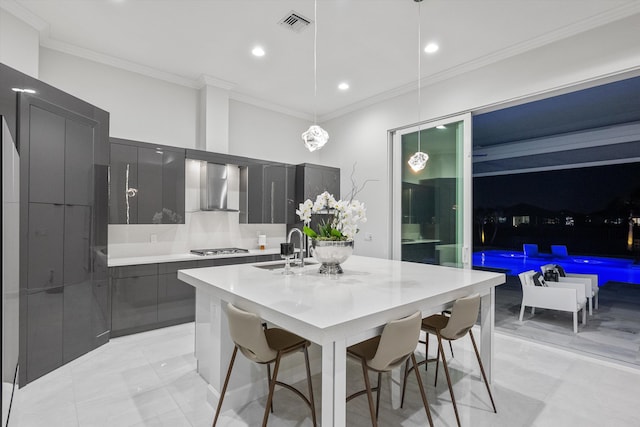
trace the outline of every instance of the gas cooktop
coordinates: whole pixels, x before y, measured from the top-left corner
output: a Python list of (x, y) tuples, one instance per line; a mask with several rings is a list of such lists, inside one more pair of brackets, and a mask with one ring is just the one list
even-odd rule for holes
[(224, 255), (229, 254), (246, 253), (250, 252), (246, 249), (236, 248), (215, 248), (211, 249), (197, 249), (189, 251), (193, 254), (204, 256), (211, 255)]

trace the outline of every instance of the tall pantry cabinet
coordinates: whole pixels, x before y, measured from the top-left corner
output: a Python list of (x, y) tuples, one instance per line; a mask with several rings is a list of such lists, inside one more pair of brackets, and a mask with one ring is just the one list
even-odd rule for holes
[(108, 184), (109, 145), (108, 136), (108, 113), (53, 88), (43, 85), (35, 95), (20, 93), (18, 101), (18, 135), (21, 168), (20, 217), (21, 244), (20, 249), (20, 331), (19, 384), (26, 384), (108, 341), (111, 321), (107, 258)]

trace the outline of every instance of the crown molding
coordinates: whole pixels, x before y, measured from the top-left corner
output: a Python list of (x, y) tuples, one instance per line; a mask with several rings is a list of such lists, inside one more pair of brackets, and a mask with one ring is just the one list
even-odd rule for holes
[(50, 27), (48, 23), (30, 11), (13, 0), (0, 0), (0, 8), (15, 16), (26, 23), (39, 32), (41, 38), (45, 38), (49, 36), (50, 31)]
[(195, 89), (201, 88), (196, 80), (191, 79), (163, 71), (147, 66), (123, 59), (100, 53), (63, 42), (49, 38), (40, 40), (40, 46), (47, 48), (113, 67), (147, 76), (168, 82), (184, 86)]
[(312, 122), (314, 121), (314, 116), (310, 114), (295, 110), (257, 98), (238, 92), (230, 92), (229, 97), (231, 99), (265, 109), (284, 114), (294, 117)]
[(211, 86), (219, 88), (225, 90), (231, 90), (236, 87), (236, 83), (231, 82), (211, 76), (204, 74), (198, 79), (199, 88), (206, 86)]

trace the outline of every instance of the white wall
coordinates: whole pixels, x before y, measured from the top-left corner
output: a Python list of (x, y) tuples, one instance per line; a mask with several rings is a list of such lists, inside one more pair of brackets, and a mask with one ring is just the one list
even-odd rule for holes
[(230, 125), (229, 130), (230, 152), (237, 155), (294, 164), (307, 163), (318, 163), (320, 159), (318, 152), (311, 153), (304, 147), (301, 135), (311, 125), (308, 121), (230, 99)]
[[(568, 87), (625, 72), (638, 74), (640, 67), (640, 45), (637, 41), (640, 15), (631, 17), (496, 63), (483, 68), (423, 87), (421, 117), (426, 121), (462, 112), (471, 111)], [(388, 130), (413, 124), (416, 120), (417, 94), (409, 93), (325, 122), (322, 126), (332, 135), (332, 141), (321, 150), (321, 162), (342, 168), (341, 188), (346, 195), (351, 188), (349, 176), (353, 163), (357, 160), (356, 181), (360, 183), (367, 179), (380, 180), (370, 184), (356, 197), (367, 205), (368, 222), (363, 225), (356, 239), (355, 252), (361, 255), (390, 257), (390, 215)], [(365, 233), (373, 233), (373, 241), (363, 241)]]
[(180, 147), (195, 148), (197, 122), (198, 90), (148, 77), (50, 49), (42, 48), (40, 59), (40, 79), (47, 83), (110, 112), (110, 136), (149, 142)]
[(0, 62), (35, 78), (38, 78), (39, 48), (39, 34), (37, 30), (32, 27), (0, 7)]

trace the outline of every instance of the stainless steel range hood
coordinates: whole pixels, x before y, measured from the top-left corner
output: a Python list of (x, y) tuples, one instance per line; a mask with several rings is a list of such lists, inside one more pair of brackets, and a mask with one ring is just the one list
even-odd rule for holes
[(228, 209), (227, 205), (228, 179), (227, 165), (212, 163), (202, 163), (200, 177), (201, 181), (200, 192), (200, 205), (202, 211), (220, 211), (237, 212), (237, 209)]

